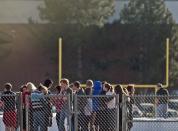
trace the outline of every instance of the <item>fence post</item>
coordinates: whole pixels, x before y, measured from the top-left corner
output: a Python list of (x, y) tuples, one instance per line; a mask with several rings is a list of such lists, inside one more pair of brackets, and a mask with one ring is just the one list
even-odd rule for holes
[(78, 131), (78, 116), (77, 103), (77, 95), (75, 93), (74, 98), (74, 131)]
[(70, 118), (72, 118), (71, 114), (72, 116), (71, 106), (71, 102), (70, 95), (67, 96), (68, 104), (68, 113), (69, 117), (68, 118), (68, 122), (67, 131), (71, 131), (72, 125), (72, 119)]
[(20, 111), (18, 112), (20, 113), (19, 117), (20, 115), (20, 131), (23, 131), (23, 108), (24, 104), (23, 106), (23, 100), (22, 93), (19, 94), (20, 96), (19, 95), (20, 99), (20, 105), (19, 103), (20, 109), (19, 107)]
[(23, 105), (26, 107), (24, 107), (26, 111), (25, 110), (26, 120), (26, 131), (29, 131), (29, 110), (30, 112), (29, 107), (29, 96), (27, 96), (26, 95), (25, 100), (26, 105)]
[(119, 95), (114, 96), (116, 97), (116, 131), (119, 131), (119, 125), (120, 127), (119, 122), (119, 109), (120, 105), (119, 100)]
[(156, 98), (157, 100), (156, 95), (154, 95), (154, 118), (156, 118), (157, 114), (156, 110), (157, 108), (156, 100)]
[(123, 95), (122, 96), (122, 131), (127, 131), (127, 118), (128, 120), (127, 116), (128, 118), (127, 113), (127, 96)]

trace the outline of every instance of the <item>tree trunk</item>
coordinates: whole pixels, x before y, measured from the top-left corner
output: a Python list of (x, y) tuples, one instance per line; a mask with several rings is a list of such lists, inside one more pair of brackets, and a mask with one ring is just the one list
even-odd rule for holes
[(83, 68), (82, 61), (82, 48), (83, 47), (79, 46), (77, 51), (78, 59), (78, 73), (77, 73), (79, 81), (80, 80), (82, 80), (82, 66)]

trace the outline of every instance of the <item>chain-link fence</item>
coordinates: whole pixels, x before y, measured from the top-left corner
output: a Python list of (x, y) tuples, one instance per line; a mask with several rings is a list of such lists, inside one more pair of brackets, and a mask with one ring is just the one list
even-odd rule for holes
[(18, 131), (22, 131), (24, 128), (28, 131), (46, 131), (48, 128), (48, 131), (111, 131), (161, 131), (177, 131), (178, 127), (178, 96), (168, 96), (170, 97), (162, 96), (135, 96), (137, 95), (131, 97), (125, 96), (122, 97), (122, 101), (119, 101), (119, 96), (111, 95), (88, 96), (84, 95), (65, 96), (59, 95), (45, 95), (41, 93), (34, 92), (28, 97), (27, 97), (25, 102), (24, 102), (20, 93), (10, 95), (0, 94), (0, 130), (4, 130), (6, 126), (14, 128)]
[(22, 124), (22, 119), (20, 113), (21, 115), (22, 110), (21, 93), (16, 93), (16, 94), (11, 92), (12, 94), (9, 93), (5, 94), (0, 94), (0, 130), (5, 130), (5, 128), (9, 128), (13, 130), (21, 130)]
[(104, 95), (106, 96), (75, 96), (74, 101), (74, 124), (75, 130), (88, 131), (92, 130), (93, 131), (117, 131), (119, 128), (119, 124), (116, 124), (118, 121), (119, 120), (117, 116), (119, 116), (119, 109), (117, 105), (118, 100), (116, 96), (108, 96)]
[[(125, 105), (122, 110), (126, 112), (123, 113), (126, 119), (123, 119), (125, 122), (126, 129), (130, 129), (134, 131), (161, 131), (176, 131), (178, 126), (178, 96), (138, 96), (140, 95), (131, 97), (124, 96), (123, 101)], [(128, 109), (126, 110), (124, 110), (124, 109)]]
[[(38, 131), (39, 128), (41, 130), (39, 131), (44, 131), (48, 128), (49, 130), (70, 131), (79, 131), (77, 130), (86, 131), (116, 131), (118, 127), (117, 122), (117, 115), (118, 117), (117, 112), (118, 108), (117, 103), (117, 97), (115, 96), (80, 96), (74, 95), (71, 99), (71, 96), (51, 95), (44, 95), (37, 93), (32, 93), (32, 95), (27, 99), (26, 103), (28, 103), (26, 106), (26, 112), (27, 122), (26, 120), (27, 127), (26, 131)], [(50, 122), (50, 117), (52, 117), (52, 122)], [(56, 130), (56, 126), (58, 127)]]
[(32, 93), (30, 97), (26, 100), (27, 105), (26, 106), (26, 130), (29, 131), (36, 131), (40, 130), (41, 131), (45, 131), (49, 129), (51, 131), (58, 131), (56, 130), (63, 131), (70, 131), (72, 127), (71, 123), (72, 121), (72, 100), (69, 98), (72, 96), (62, 95), (45, 95), (38, 93)]

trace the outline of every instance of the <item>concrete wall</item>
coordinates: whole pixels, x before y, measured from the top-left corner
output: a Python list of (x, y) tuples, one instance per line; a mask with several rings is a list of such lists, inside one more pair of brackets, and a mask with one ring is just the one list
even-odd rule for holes
[(133, 122), (133, 127), (131, 131), (177, 131), (178, 127), (178, 121), (177, 117), (176, 119), (163, 119), (165, 118), (161, 119), (145, 119), (147, 118), (143, 119), (137, 120)]

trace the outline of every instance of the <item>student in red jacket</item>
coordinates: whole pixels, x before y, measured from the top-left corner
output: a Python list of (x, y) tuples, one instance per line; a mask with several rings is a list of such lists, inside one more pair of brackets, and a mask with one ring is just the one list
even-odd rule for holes
[(17, 116), (16, 101), (16, 96), (15, 96), (16, 94), (15, 93), (11, 91), (12, 87), (13, 86), (9, 83), (6, 83), (5, 86), (5, 90), (2, 94), (1, 101), (3, 102), (4, 106), (3, 121), (5, 125), (5, 131), (15, 131), (17, 126)]

